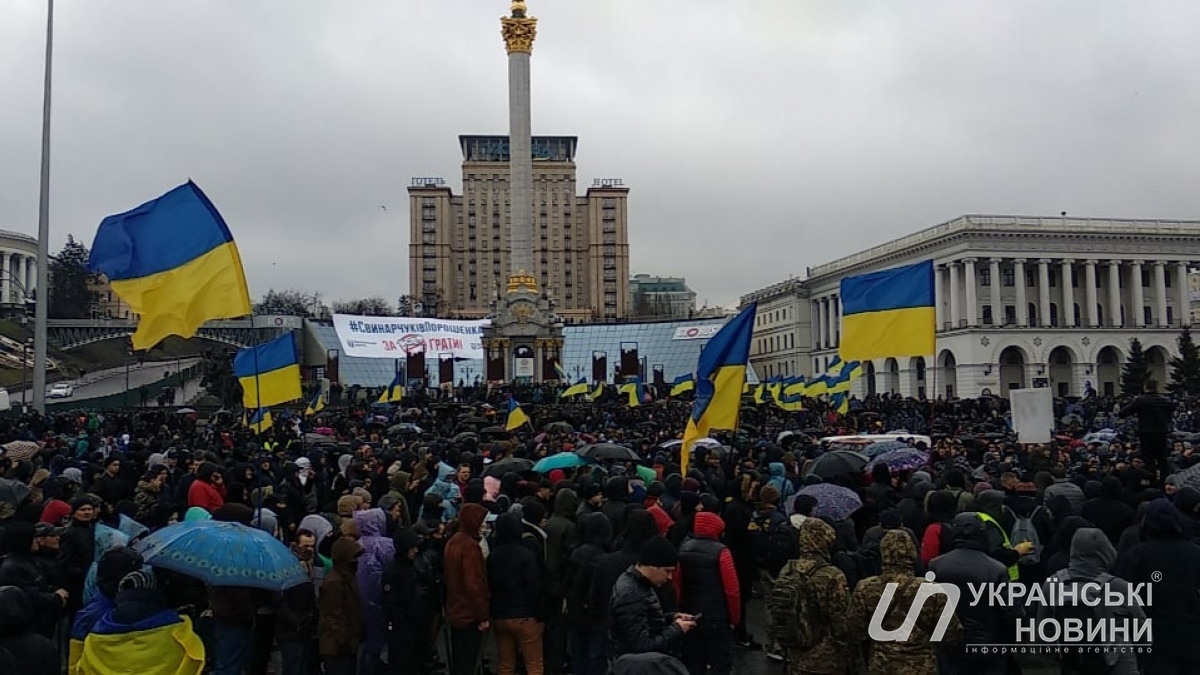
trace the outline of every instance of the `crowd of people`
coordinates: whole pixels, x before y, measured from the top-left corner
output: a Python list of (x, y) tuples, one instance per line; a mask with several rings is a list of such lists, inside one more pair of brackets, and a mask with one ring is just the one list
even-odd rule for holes
[[(749, 659), (780, 663), (787, 673), (1018, 673), (1024, 661), (968, 647), (1016, 643), (1015, 626), (1031, 609), (959, 602), (942, 636), (938, 628), (945, 598), (931, 597), (904, 639), (874, 640), (869, 629), (883, 600), (882, 629), (899, 629), (930, 571), (942, 584), (1046, 584), (1058, 580), (1155, 586), (1153, 604), (1105, 610), (1154, 620), (1153, 647), (1057, 658), (1062, 672), (1187, 673), (1200, 671), (1200, 545), (1200, 480), (1193, 486), (1193, 414), (1188, 404), (1152, 394), (1125, 401), (1094, 397), (1055, 402), (1056, 434), (1051, 444), (1019, 445), (1003, 398), (923, 402), (891, 396), (857, 398), (844, 416), (815, 401), (798, 413), (758, 404), (744, 407), (739, 428), (697, 448), (685, 470), (677, 446), (691, 405), (669, 398), (631, 408), (622, 398), (560, 403), (547, 387), (525, 408), (535, 424), (505, 432), (506, 397), (532, 401), (531, 389), (467, 389), (443, 397), (410, 396), (398, 407), (355, 403), (306, 419), (280, 412), (272, 429), (254, 435), (235, 416), (136, 410), (0, 419), (5, 451), (0, 489), (0, 672), (284, 674), (549, 673), (729, 673)], [(266, 532), (286, 544), (305, 571), (305, 581), (280, 593), (214, 585), (144, 563), (138, 542), (163, 528), (200, 520), (233, 522)], [(820, 442), (827, 436), (880, 433), (904, 428), (915, 463), (858, 462), (852, 449)], [(535, 472), (533, 462), (579, 451), (581, 460)], [(586, 452), (599, 446), (624, 445), (629, 455)]]

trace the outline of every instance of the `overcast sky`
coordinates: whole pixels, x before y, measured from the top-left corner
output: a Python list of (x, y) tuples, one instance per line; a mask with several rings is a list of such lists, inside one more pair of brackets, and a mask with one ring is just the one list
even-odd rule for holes
[[(577, 134), (579, 185), (598, 177), (620, 177), (629, 187), (632, 272), (685, 276), (704, 302), (733, 305), (740, 294), (792, 276), (803, 276), (805, 268), (967, 213), (1200, 218), (1200, 169), (1196, 157), (1200, 124), (1200, 41), (1195, 40), (1200, 4), (1190, 1), (1143, 3), (1090, 0), (855, 2), (784, 0), (531, 0), (529, 11), (540, 19), (532, 71), (534, 134)], [(411, 176), (443, 176), (460, 191), (459, 133), (507, 133), (507, 69), (498, 20), (509, 4), (501, 0), (61, 0), (57, 3), (51, 251), (71, 233), (89, 244), (102, 217), (140, 204), (192, 177), (224, 213), (239, 244), (255, 298), (271, 287), (321, 291), (327, 301), (374, 294), (393, 299), (407, 291), (407, 185)], [(36, 233), (45, 0), (2, 0), (0, 15), (0, 228)]]

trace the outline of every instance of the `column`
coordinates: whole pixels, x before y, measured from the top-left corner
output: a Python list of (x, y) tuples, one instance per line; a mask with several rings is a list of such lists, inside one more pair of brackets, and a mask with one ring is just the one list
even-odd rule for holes
[(977, 300), (977, 291), (976, 258), (967, 258), (963, 260), (964, 268), (964, 282), (965, 287), (966, 323), (967, 327), (974, 327), (979, 325), (979, 312)]
[(990, 292), (992, 309), (993, 325), (1003, 325), (1005, 315), (1003, 309), (1001, 297), (1001, 277), (1000, 264), (1001, 260), (998, 258), (989, 258), (990, 285)]
[(829, 298), (822, 298), (822, 348), (830, 348), (830, 305)]
[(1039, 325), (1045, 327), (1050, 326), (1050, 298), (1049, 271), (1048, 267), (1050, 259), (1038, 259), (1039, 311)]
[(945, 322), (945, 311), (943, 305), (947, 298), (945, 285), (944, 281), (946, 268), (946, 264), (938, 264), (935, 269), (935, 327), (936, 331), (943, 331)]
[(1162, 327), (1167, 327), (1167, 296), (1165, 270), (1165, 263), (1161, 261), (1155, 261), (1153, 264), (1153, 276), (1155, 287), (1156, 310), (1157, 316), (1155, 325)]
[(1028, 307), (1026, 294), (1025, 265), (1025, 259), (1018, 258), (1013, 260), (1016, 295), (1015, 299), (1017, 314), (1017, 320), (1020, 327), (1029, 327)]
[(37, 286), (37, 258), (33, 256), (27, 258), (26, 273), (26, 287), (29, 292), (32, 292)]
[(956, 260), (949, 263), (949, 299), (950, 303), (949, 314), (949, 322), (951, 330), (959, 326), (960, 316), (959, 291), (959, 264)]
[(1073, 279), (1073, 259), (1063, 259), (1061, 262), (1060, 281), (1062, 288), (1062, 306), (1059, 313), (1060, 325), (1066, 327), (1075, 327)]
[(1176, 262), (1175, 288), (1177, 295), (1176, 307), (1175, 312), (1180, 326), (1190, 326), (1191, 320), (1190, 294), (1189, 289), (1190, 285), (1188, 275), (1188, 262)]
[(1093, 259), (1084, 260), (1085, 270), (1085, 294), (1087, 326), (1092, 328), (1099, 327), (1097, 307), (1097, 286), (1096, 267), (1097, 261)]
[(11, 302), (11, 294), (12, 286), (11, 282), (13, 278), (10, 267), (10, 259), (17, 254), (11, 254), (7, 252), (0, 252), (0, 268), (2, 268), (2, 272), (0, 272), (0, 303), (7, 303)]
[(1130, 266), (1131, 287), (1132, 287), (1131, 299), (1132, 309), (1132, 325), (1136, 327), (1141, 328), (1145, 326), (1144, 315), (1144, 292), (1142, 284), (1142, 261), (1133, 261)]
[(821, 305), (819, 299), (815, 299), (810, 302), (811, 306), (811, 343), (814, 349), (821, 349), (821, 335), (820, 331), (821, 321)]
[(841, 310), (840, 297), (837, 295), (833, 295), (831, 301), (833, 308), (831, 319), (831, 330), (833, 334), (833, 346), (836, 347), (840, 345), (840, 328)]
[(1108, 310), (1110, 318), (1108, 324), (1113, 327), (1122, 327), (1121, 312), (1120, 269), (1120, 260), (1108, 260), (1109, 274), (1109, 308)]

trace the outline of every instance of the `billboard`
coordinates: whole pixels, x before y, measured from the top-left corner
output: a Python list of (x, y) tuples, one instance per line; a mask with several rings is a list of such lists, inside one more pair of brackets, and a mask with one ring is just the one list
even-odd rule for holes
[(484, 359), (482, 343), (483, 330), (488, 324), (488, 320), (451, 320), (398, 317), (379, 317), (333, 314), (333, 323), (345, 355), (350, 357), (395, 359), (427, 353), (438, 355), (450, 353), (454, 359)]
[(724, 324), (709, 324), (705, 325), (687, 326), (677, 328), (672, 338), (674, 340), (683, 340), (706, 339), (710, 338), (718, 332)]

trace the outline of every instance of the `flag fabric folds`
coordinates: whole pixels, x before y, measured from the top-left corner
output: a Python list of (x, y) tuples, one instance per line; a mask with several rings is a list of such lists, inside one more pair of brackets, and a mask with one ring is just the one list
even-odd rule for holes
[(935, 351), (935, 313), (934, 268), (931, 260), (919, 263), (846, 278), (841, 281), (842, 322), (839, 354), (842, 359), (863, 361), (877, 358), (933, 355)]
[(302, 398), (300, 367), (294, 331), (290, 332), (264, 344), (239, 351), (234, 360), (233, 370), (243, 389), (243, 408), (257, 408), (281, 404)]
[(510, 395), (508, 403), (508, 414), (505, 428), (508, 432), (517, 429), (526, 424), (530, 424), (530, 419), (526, 413), (522, 410), (515, 397)]
[(562, 392), (561, 397), (570, 397), (587, 394), (590, 389), (588, 384), (585, 378), (581, 378), (577, 383), (571, 386)]
[(273, 417), (268, 409), (263, 408), (248, 412), (246, 424), (253, 432), (261, 434), (273, 425)]
[(392, 381), (379, 397), (376, 402), (381, 404), (398, 403), (403, 399), (404, 393), (404, 389), (401, 372), (397, 372)]
[(695, 440), (709, 435), (711, 429), (734, 429), (737, 425), (742, 389), (745, 384), (752, 334), (756, 312), (756, 303), (751, 303), (717, 332), (701, 350), (695, 375), (695, 402), (685, 430), (681, 451), (681, 475), (687, 475), (691, 447)]
[(238, 248), (223, 218), (197, 185), (190, 181), (157, 198), (127, 212), (106, 217), (100, 224), (92, 246), (88, 264), (88, 272), (104, 274), (114, 291), (140, 319), (131, 341), (134, 350), (150, 349), (170, 335), (192, 338), (205, 321), (246, 316), (252, 313), (250, 297)]
[(78, 666), (79, 672), (101, 675), (120, 675), (124, 673), (170, 673), (174, 675), (200, 675), (206, 662), (204, 645), (194, 631), (190, 619), (168, 608), (134, 623), (119, 623), (111, 610), (100, 618), (86, 637)]
[(318, 387), (312, 398), (309, 402), (304, 414), (305, 417), (311, 416), (319, 413), (325, 409), (326, 405), (323, 395), (324, 392)]
[(554, 368), (558, 379), (561, 382), (568, 382), (569, 380), (566, 372), (562, 366), (561, 363), (556, 361), (554, 364)]
[(598, 383), (593, 391), (589, 395), (590, 400), (594, 401), (602, 396), (605, 388), (605, 383)]
[(634, 380), (620, 385), (618, 388), (618, 393), (624, 394), (628, 397), (627, 402), (629, 407), (637, 407), (641, 405), (644, 396), (643, 387), (640, 378), (634, 378)]
[(694, 380), (692, 374), (689, 373), (675, 378), (669, 395), (673, 397), (678, 396), (686, 392), (694, 390)]

